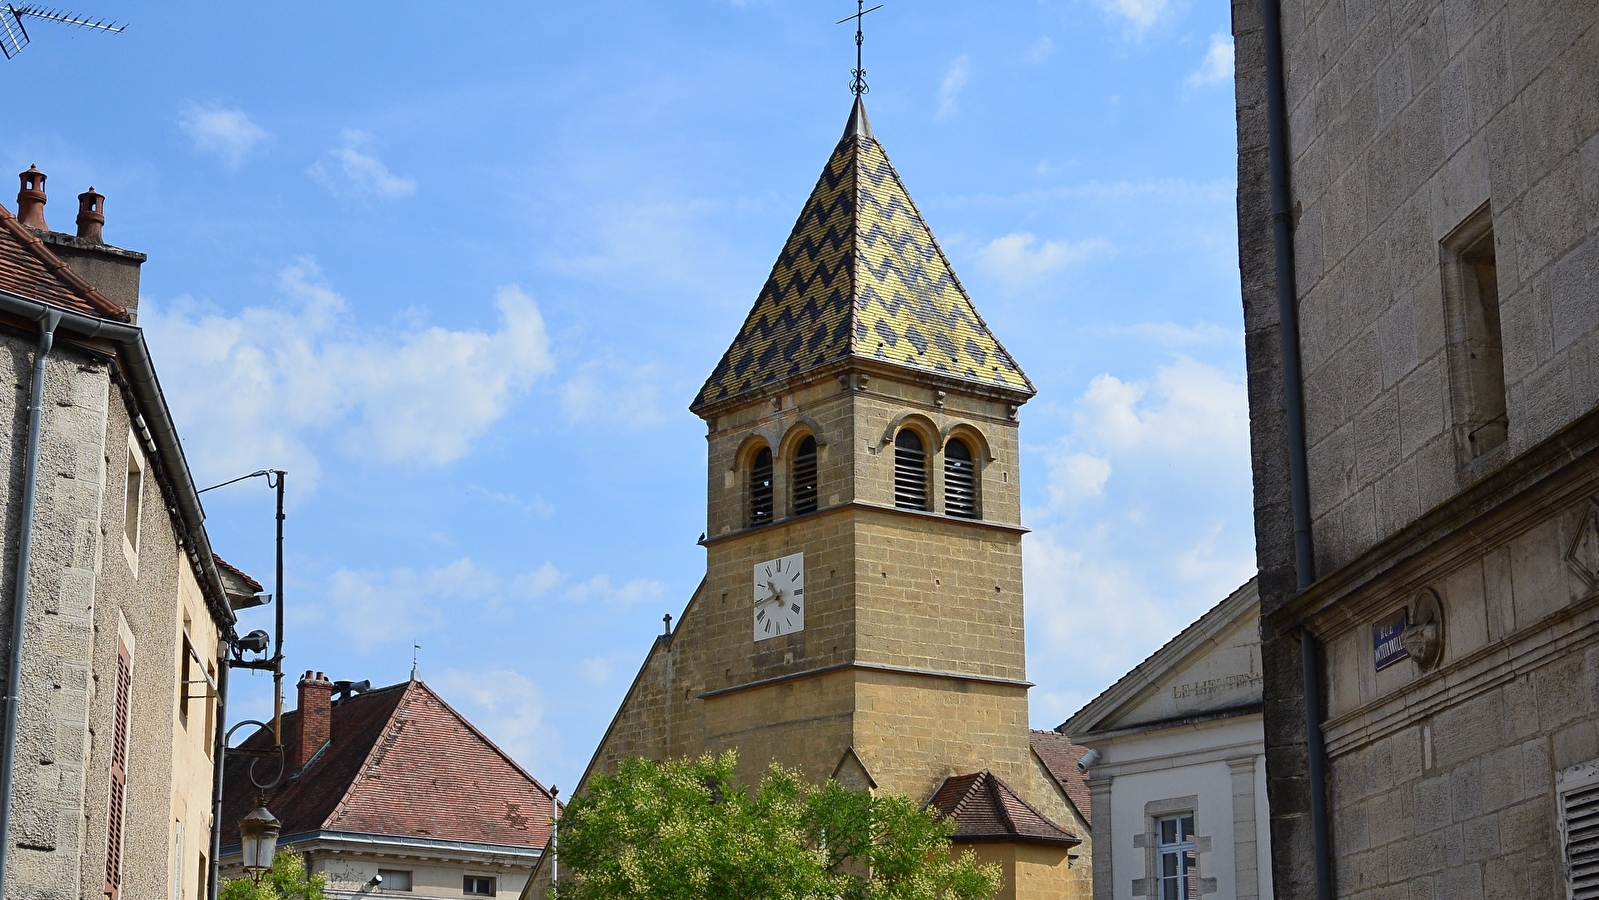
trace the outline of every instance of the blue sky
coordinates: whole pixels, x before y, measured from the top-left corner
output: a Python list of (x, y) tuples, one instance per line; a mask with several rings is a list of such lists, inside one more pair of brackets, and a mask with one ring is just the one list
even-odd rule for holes
[[(680, 612), (704, 570), (704, 425), (685, 408), (740, 324), (847, 119), (853, 48), (847, 0), (426, 4), (82, 1), (83, 10), (132, 23), (117, 37), (39, 24), (0, 96), (0, 163), (49, 173), (51, 224), (70, 231), (76, 194), (91, 183), (107, 196), (107, 241), (147, 252), (141, 314), (197, 480), (204, 485), (268, 465), (290, 469), (287, 667), (384, 684), (404, 679), (417, 641), (423, 676), (546, 782), (574, 783), (662, 621)], [(1040, 389), (1022, 414), (1029, 661), (1035, 726), (1054, 726), (1252, 573), (1253, 559), (1235, 219), (1231, 53), (1226, 3), (1185, 0), (1045, 0), (999, 4), (893, 0), (867, 18), (868, 105), (876, 131), (988, 322)], [(205, 495), (213, 542), (229, 560), (271, 580), (271, 493), (256, 481)], [(239, 675), (237, 713), (268, 709), (267, 682)]]

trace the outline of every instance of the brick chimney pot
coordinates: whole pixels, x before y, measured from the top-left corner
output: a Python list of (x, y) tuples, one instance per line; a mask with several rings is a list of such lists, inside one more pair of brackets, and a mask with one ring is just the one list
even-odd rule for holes
[(45, 183), (48, 177), (34, 165), (30, 165), (29, 169), (19, 174), (21, 185), (17, 199), (18, 205), (17, 219), (23, 224), (39, 230), (49, 230), (44, 218), (44, 209), (46, 201)]
[(291, 770), (301, 769), (331, 739), (331, 715), (334, 686), (321, 672), (313, 672), (308, 670), (298, 683), (298, 727), (294, 736), (289, 763)]
[(102, 228), (105, 222), (104, 209), (105, 197), (90, 186), (87, 191), (79, 195), (79, 210), (76, 221), (78, 238), (98, 243), (103, 243)]

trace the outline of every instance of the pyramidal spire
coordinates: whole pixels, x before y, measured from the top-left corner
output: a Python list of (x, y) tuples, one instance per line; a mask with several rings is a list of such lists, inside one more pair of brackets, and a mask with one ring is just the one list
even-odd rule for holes
[(862, 97), (856, 96), (844, 131), (740, 331), (689, 408), (698, 412), (789, 379), (856, 359), (872, 360), (1014, 393), (1022, 400), (1036, 392), (1028, 378), (983, 322), (872, 131)]

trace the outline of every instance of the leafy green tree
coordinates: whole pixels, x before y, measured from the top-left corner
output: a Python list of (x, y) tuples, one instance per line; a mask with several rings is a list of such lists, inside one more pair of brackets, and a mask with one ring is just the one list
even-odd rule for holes
[(248, 878), (226, 881), (219, 893), (219, 900), (327, 900), (324, 891), (326, 876), (321, 874), (307, 875), (301, 857), (289, 850), (282, 850), (275, 856), (271, 868), (263, 873), (259, 881)]
[(977, 900), (990, 900), (1000, 887), (999, 867), (979, 865), (970, 850), (957, 857), (950, 852), (954, 824), (902, 797), (850, 791), (833, 782), (820, 786), (806, 784), (796, 772), (773, 765), (752, 792), (735, 782), (736, 755), (728, 754), (662, 763), (640, 759), (625, 762), (616, 776), (598, 776), (570, 802), (560, 823), (558, 855), (563, 881), (558, 890), (561, 900)]

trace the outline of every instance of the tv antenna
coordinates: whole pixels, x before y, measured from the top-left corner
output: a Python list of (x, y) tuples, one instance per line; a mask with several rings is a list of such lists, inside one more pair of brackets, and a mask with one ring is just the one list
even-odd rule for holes
[(859, 97), (870, 91), (864, 78), (866, 74), (862, 62), (862, 47), (864, 39), (862, 25), (864, 15), (882, 8), (883, 4), (879, 4), (868, 9), (863, 7), (865, 0), (857, 0), (857, 13), (839, 20), (836, 24), (841, 24), (854, 20), (856, 24), (855, 41), (857, 49), (857, 65), (852, 71), (851, 92)]
[(80, 15), (36, 5), (27, 5), (20, 7), (7, 3), (0, 11), (0, 52), (8, 59), (14, 58), (30, 40), (23, 19), (28, 17), (115, 34), (122, 33), (127, 26), (85, 15)]

